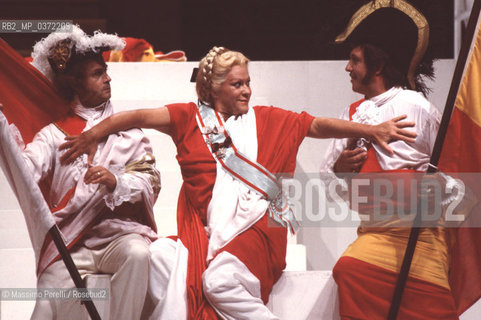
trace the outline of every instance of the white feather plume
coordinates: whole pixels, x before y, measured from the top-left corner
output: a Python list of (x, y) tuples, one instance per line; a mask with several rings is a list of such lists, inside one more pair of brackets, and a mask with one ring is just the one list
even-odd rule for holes
[(54, 32), (41, 40), (34, 45), (32, 55), (33, 60), (32, 64), (50, 80), (53, 81), (54, 73), (48, 60), (48, 54), (51, 47), (55, 45), (60, 41), (70, 38), (75, 46), (76, 52), (81, 54), (91, 52), (99, 52), (99, 48), (107, 48), (110, 50), (122, 50), (125, 46), (125, 41), (116, 35), (103, 33), (99, 31), (95, 31), (94, 36), (89, 36), (77, 26), (73, 24), (71, 32)]

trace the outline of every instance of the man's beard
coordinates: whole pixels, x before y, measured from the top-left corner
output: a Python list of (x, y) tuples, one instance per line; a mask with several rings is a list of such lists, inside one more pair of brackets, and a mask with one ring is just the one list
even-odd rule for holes
[(374, 72), (370, 72), (368, 71), (365, 76), (360, 80), (361, 84), (366, 86), (370, 84), (374, 76)]

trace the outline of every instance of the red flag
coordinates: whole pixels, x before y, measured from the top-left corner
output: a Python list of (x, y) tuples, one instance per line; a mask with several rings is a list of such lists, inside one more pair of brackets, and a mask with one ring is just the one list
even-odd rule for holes
[[(461, 177), (467, 187), (471, 189), (478, 198), (481, 193), (479, 181), (481, 174), (481, 40), (480, 23), (479, 18), (472, 42), (471, 53), (467, 61), (463, 77), (459, 88), (442, 149), (438, 167), (441, 171)], [(458, 309), (458, 314), (462, 313), (481, 297), (481, 202), (476, 203), (467, 220), (458, 228), (454, 229), (453, 245), (451, 257), (450, 284)]]
[(8, 124), (14, 124), (19, 130), (25, 144), (31, 142), (35, 134), (44, 126), (66, 115), (69, 110), (69, 105), (59, 97), (51, 83), (36, 69), (27, 62), (0, 38), (0, 102), (3, 106), (3, 115), (0, 111), (0, 164), (18, 200), (24, 215), (37, 262), (47, 232), (55, 223), (47, 204), (44, 199), (37, 184), (33, 183), (28, 170), (21, 155), (21, 151), (12, 134)]
[(70, 109), (68, 103), (62, 100), (56, 92), (51, 82), (46, 78), (34, 67), (27, 62), (14, 50), (4, 41), (0, 38), (0, 101), (3, 105), (3, 111), (9, 123), (14, 123), (18, 128), (26, 145), (32, 141), (34, 135), (42, 128), (48, 124), (64, 117)]

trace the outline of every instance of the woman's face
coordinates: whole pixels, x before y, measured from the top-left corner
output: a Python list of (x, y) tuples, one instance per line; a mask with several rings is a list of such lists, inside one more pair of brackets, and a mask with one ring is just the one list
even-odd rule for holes
[(225, 120), (226, 119), (233, 115), (244, 114), (248, 112), (248, 104), (251, 96), (250, 79), (247, 66), (235, 65), (227, 75), (224, 81), (217, 90), (213, 92), (214, 107), (216, 111), (222, 114)]

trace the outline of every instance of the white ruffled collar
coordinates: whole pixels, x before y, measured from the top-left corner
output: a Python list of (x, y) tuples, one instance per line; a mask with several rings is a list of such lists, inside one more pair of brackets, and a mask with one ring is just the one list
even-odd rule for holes
[[(352, 121), (355, 122), (364, 124), (375, 125), (379, 124), (383, 122), (381, 116), (381, 111), (380, 107), (384, 105), (402, 91), (402, 88), (398, 87), (394, 87), (377, 96), (371, 98), (364, 101), (357, 107), (356, 111), (352, 117)], [(367, 150), (367, 145), (371, 142), (368, 140), (363, 138), (359, 138), (356, 143), (357, 147)]]
[[(75, 97), (71, 105), (72, 110), (79, 116), (88, 121), (84, 129), (87, 130), (94, 126), (106, 118), (113, 114), (113, 107), (109, 100), (97, 106), (92, 108), (88, 108), (82, 105), (78, 97)], [(74, 180), (77, 182), (83, 175), (88, 167), (87, 156), (86, 154), (82, 154), (72, 164), (76, 171), (74, 175)], [(98, 186), (93, 185), (89, 188), (94, 188)]]
[(392, 88), (383, 93), (369, 99), (371, 101), (375, 103), (377, 107), (383, 105), (393, 98), (404, 89), (400, 88), (402, 87), (392, 87)]
[(364, 101), (357, 107), (356, 111), (352, 117), (352, 121), (365, 124), (369, 124), (374, 125), (378, 124), (382, 122), (380, 115), (379, 107), (380, 107), (388, 102), (403, 90), (399, 87), (394, 87), (377, 96), (371, 98)]
[(91, 127), (113, 114), (113, 109), (112, 105), (109, 100), (97, 106), (92, 108), (88, 108), (82, 105), (77, 96), (72, 103), (72, 108), (75, 113), (79, 116), (86, 120), (87, 120), (87, 127)]

